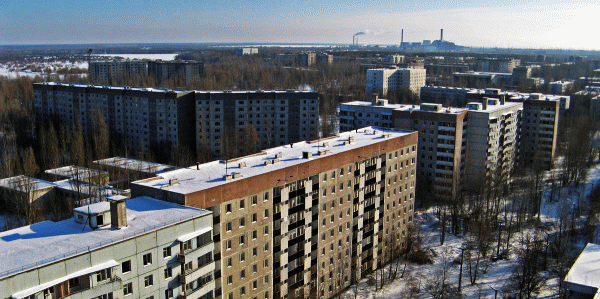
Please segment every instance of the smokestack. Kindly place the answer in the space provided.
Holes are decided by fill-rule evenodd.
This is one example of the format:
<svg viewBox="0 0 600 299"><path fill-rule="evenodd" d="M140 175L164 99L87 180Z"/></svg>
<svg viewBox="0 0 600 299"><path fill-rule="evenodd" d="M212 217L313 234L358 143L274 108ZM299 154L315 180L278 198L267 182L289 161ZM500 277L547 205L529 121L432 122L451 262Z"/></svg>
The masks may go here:
<svg viewBox="0 0 600 299"><path fill-rule="evenodd" d="M441 29L440 41L443 41L443 29Z"/></svg>
<svg viewBox="0 0 600 299"><path fill-rule="evenodd" d="M119 229L127 226L126 209L126 204L125 200L120 199L118 200L114 200L110 201L111 224L112 229Z"/></svg>
<svg viewBox="0 0 600 299"><path fill-rule="evenodd" d="M403 45L403 28L401 31L401 42L400 46L402 49Z"/></svg>

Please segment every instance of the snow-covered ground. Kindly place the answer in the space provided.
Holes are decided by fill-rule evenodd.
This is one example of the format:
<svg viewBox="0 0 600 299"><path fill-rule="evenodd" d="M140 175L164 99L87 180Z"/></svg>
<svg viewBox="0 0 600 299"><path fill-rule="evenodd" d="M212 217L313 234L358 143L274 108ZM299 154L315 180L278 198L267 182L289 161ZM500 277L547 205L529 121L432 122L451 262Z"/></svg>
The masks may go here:
<svg viewBox="0 0 600 299"><path fill-rule="evenodd" d="M440 222L433 208L426 211L416 213L414 223L420 229L424 248L430 248L435 252L434 263L429 265L407 264L406 271L403 278L399 278L388 284L378 291L364 279L360 281L357 288L353 287L348 289L342 298L354 298L354 291L358 290L358 299L384 299L407 298L411 297L409 285L417 288L418 292L412 294L412 298L433 298L426 288L427 285L439 280L445 263L447 264L447 283L451 286L457 286L460 268L461 247L465 240L465 236L457 236L446 233L444 245L440 245ZM463 298L494 298L494 289L499 290L498 295L501 299L506 291L511 291L510 279L517 264L517 258L515 254L522 236L534 233L534 228L525 228L520 232L516 232L511 238L511 253L508 259L500 260L494 262L486 258L484 266L487 265L487 271L477 279L477 283L472 285L469 280L468 269L463 263L462 292ZM568 186L561 189L560 201L550 202L550 185L545 188L542 210L540 219L549 234L553 231L560 217L561 208L569 213L573 213L573 205L577 210L579 205L584 205L593 187L600 183L600 164L595 164L589 171L586 183L578 187ZM538 298L558 298L559 278L545 271L546 281L539 294ZM583 249L585 243L581 241L576 244L575 256ZM496 242L492 242L493 251L496 251ZM405 267L401 261L400 272ZM596 243L598 240L598 232L596 232Z"/></svg>
<svg viewBox="0 0 600 299"><path fill-rule="evenodd" d="M74 61L76 62L56 60L56 61L33 62L29 63L18 63L12 62L0 63L0 76L4 76L10 78L15 78L24 76L26 77L33 78L37 76L44 77L51 75L57 75L57 70L71 69L78 68L86 71L78 75L87 76L88 63L84 61ZM50 70L49 74L46 70ZM33 70L40 70L38 71L31 71ZM61 74L60 77L65 76Z"/></svg>

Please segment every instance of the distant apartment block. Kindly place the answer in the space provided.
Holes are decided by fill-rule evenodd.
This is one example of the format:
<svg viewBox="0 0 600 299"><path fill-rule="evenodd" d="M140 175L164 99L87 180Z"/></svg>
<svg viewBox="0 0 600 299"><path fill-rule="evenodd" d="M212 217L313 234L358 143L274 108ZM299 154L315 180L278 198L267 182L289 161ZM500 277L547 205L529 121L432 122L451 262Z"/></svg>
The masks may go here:
<svg viewBox="0 0 600 299"><path fill-rule="evenodd" d="M310 139L317 134L319 101L318 94L312 91L263 91L194 91L195 105L195 122L196 149L208 145L216 156L221 156L223 152L224 140L228 129L238 132L248 125L254 127L261 144L261 149Z"/></svg>
<svg viewBox="0 0 600 299"><path fill-rule="evenodd" d="M33 85L34 95L34 106L37 112L44 117L57 116L65 125L72 126L76 122L80 122L84 130L91 129L95 113L100 112L105 118L112 136L122 136L136 151L147 151L156 146L176 146L184 144L193 145L195 141L194 131L189 129L194 122L194 93L189 91L142 88L53 83L37 83Z"/></svg>
<svg viewBox="0 0 600 299"><path fill-rule="evenodd" d="M212 226L213 220L211 212L145 197L140 197L124 201L102 202L74 209L74 217L60 222L46 221L0 233L0 244L4 258L0 264L0 298L186 298L209 299L215 298L215 265Z"/></svg>
<svg viewBox="0 0 600 299"><path fill-rule="evenodd" d="M213 212L213 232L215 263L215 295L225 299L248 298L333 298L352 283L353 277L360 278L387 261L386 249L393 244L402 245L407 232L407 226L413 221L417 133L368 127L325 139L291 144L266 150L258 154L227 161L216 161L162 174L158 177L132 183L132 194L145 195L168 201L206 209Z"/></svg>
<svg viewBox="0 0 600 299"><path fill-rule="evenodd" d="M477 88L485 86L499 85L512 84L513 80L512 73L482 72L475 72L471 71L469 72L461 72L453 74L454 85L464 86L470 88Z"/></svg>
<svg viewBox="0 0 600 299"><path fill-rule="evenodd" d="M148 75L148 64L147 60L123 60L121 61L102 61L90 62L88 71L91 82L99 84L104 84L108 85L117 83L118 82L123 82L124 79L138 76L143 77Z"/></svg>
<svg viewBox="0 0 600 299"><path fill-rule="evenodd" d="M520 66L521 62L520 59L515 59L507 58L509 59L504 59L482 58L484 59L479 59L475 61L474 67L475 71L486 72L513 73L512 72L514 68Z"/></svg>
<svg viewBox="0 0 600 299"><path fill-rule="evenodd" d="M178 79L182 80L187 84L200 80L204 75L204 64L196 61L168 61L157 60L153 61L148 61L148 74L155 77L159 83L169 80Z"/></svg>
<svg viewBox="0 0 600 299"><path fill-rule="evenodd" d="M328 53L317 53L316 56L316 63L319 64L324 64L331 65L333 62L333 55Z"/></svg>
<svg viewBox="0 0 600 299"><path fill-rule="evenodd" d="M549 83L549 91L551 94L555 94L562 95L569 90L573 86L573 82L571 81L556 81Z"/></svg>
<svg viewBox="0 0 600 299"><path fill-rule="evenodd" d="M258 48L246 47L242 48L240 48L236 49L236 54L241 55L254 55L259 53Z"/></svg>
<svg viewBox="0 0 600 299"><path fill-rule="evenodd" d="M445 106L450 107L465 107L468 101L467 98L467 93L472 89L466 88L453 87L437 86L425 86L421 88L421 98L422 102L431 103L439 103Z"/></svg>
<svg viewBox="0 0 600 299"><path fill-rule="evenodd" d="M313 52L304 52L306 53L301 53L297 54L296 59L297 64L301 66L311 66L315 64L317 58L317 54Z"/></svg>
<svg viewBox="0 0 600 299"><path fill-rule="evenodd" d="M368 69L366 77L366 94L378 93L383 96L387 95L389 91L394 91L402 89L410 90L415 96L420 97L421 87L425 86L426 74L426 70L422 68L383 68L379 69Z"/></svg>
<svg viewBox="0 0 600 299"><path fill-rule="evenodd" d="M517 156L517 148L518 127L523 107L523 103L513 103L491 98L484 98L483 103L475 102L467 103L469 128L467 136L468 140L468 155L465 174L467 182L473 187L482 186L490 182L495 183L509 178Z"/></svg>
<svg viewBox="0 0 600 299"><path fill-rule="evenodd" d="M557 137L560 108L561 102L556 100L546 99L540 94L531 94L523 103L523 112L520 127L519 158L522 165L547 167L552 165L557 143Z"/></svg>
<svg viewBox="0 0 600 299"><path fill-rule="evenodd" d="M236 132L247 126L254 126L262 146L267 147L305 140L316 134L319 102L318 94L313 91L192 91L161 89L52 83L37 83L33 85L35 110L43 117L56 116L67 125L71 126L78 120L85 130L91 128L94 113L100 111L106 120L111 133L121 136L131 144L132 149L139 151L146 151L153 148L186 145L198 149L205 143L209 145L213 153L218 156L222 155L224 135L228 130Z"/></svg>
<svg viewBox="0 0 600 299"><path fill-rule="evenodd" d="M450 199L460 191L463 182L464 165L466 157L467 135L467 108L443 108L441 104L404 105L398 104L388 104L387 100L377 99L372 102L365 102L357 101L340 104L340 132L351 131L362 126L370 126L375 125L385 127L418 131L419 135L417 154L417 173L420 183L428 183L434 188L439 199Z"/></svg>

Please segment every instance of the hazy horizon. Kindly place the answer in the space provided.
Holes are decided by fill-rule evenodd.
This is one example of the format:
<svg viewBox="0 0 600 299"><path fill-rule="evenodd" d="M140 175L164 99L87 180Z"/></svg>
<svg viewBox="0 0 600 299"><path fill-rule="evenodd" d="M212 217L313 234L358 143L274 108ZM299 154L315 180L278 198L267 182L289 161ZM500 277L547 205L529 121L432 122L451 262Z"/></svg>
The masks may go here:
<svg viewBox="0 0 600 299"><path fill-rule="evenodd" d="M600 5L590 0L577 0L567 3L556 0L545 1L509 0L488 1L472 0L457 2L435 0L427 2L374 0L370 2L333 0L327 3L311 0L304 1L270 0L254 3L235 0L194 2L187 0L174 3L163 0L135 1L109 0L73 5L71 0L29 2L19 1L4 3L0 15L0 43L4 45L119 43L278 43L351 44L353 35L358 32L368 33L357 37L362 44L398 45L404 28L404 42L417 42L440 39L440 29L444 28L444 39L460 45L478 47L560 49L600 50L599 28L593 24Z"/></svg>

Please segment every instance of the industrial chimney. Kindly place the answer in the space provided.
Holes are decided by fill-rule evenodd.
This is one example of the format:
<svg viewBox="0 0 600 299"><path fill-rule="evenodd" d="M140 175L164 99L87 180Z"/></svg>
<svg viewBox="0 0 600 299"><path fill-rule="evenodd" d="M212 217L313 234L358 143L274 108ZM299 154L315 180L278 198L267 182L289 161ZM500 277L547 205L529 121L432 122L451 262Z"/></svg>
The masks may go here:
<svg viewBox="0 0 600 299"><path fill-rule="evenodd" d="M124 199L114 200L110 201L111 224L111 228L115 229L119 229L127 226L126 209L126 203Z"/></svg>
<svg viewBox="0 0 600 299"><path fill-rule="evenodd" d="M440 41L443 41L443 29L441 29Z"/></svg>
<svg viewBox="0 0 600 299"><path fill-rule="evenodd" d="M400 47L403 48L403 28L401 31L401 42Z"/></svg>

